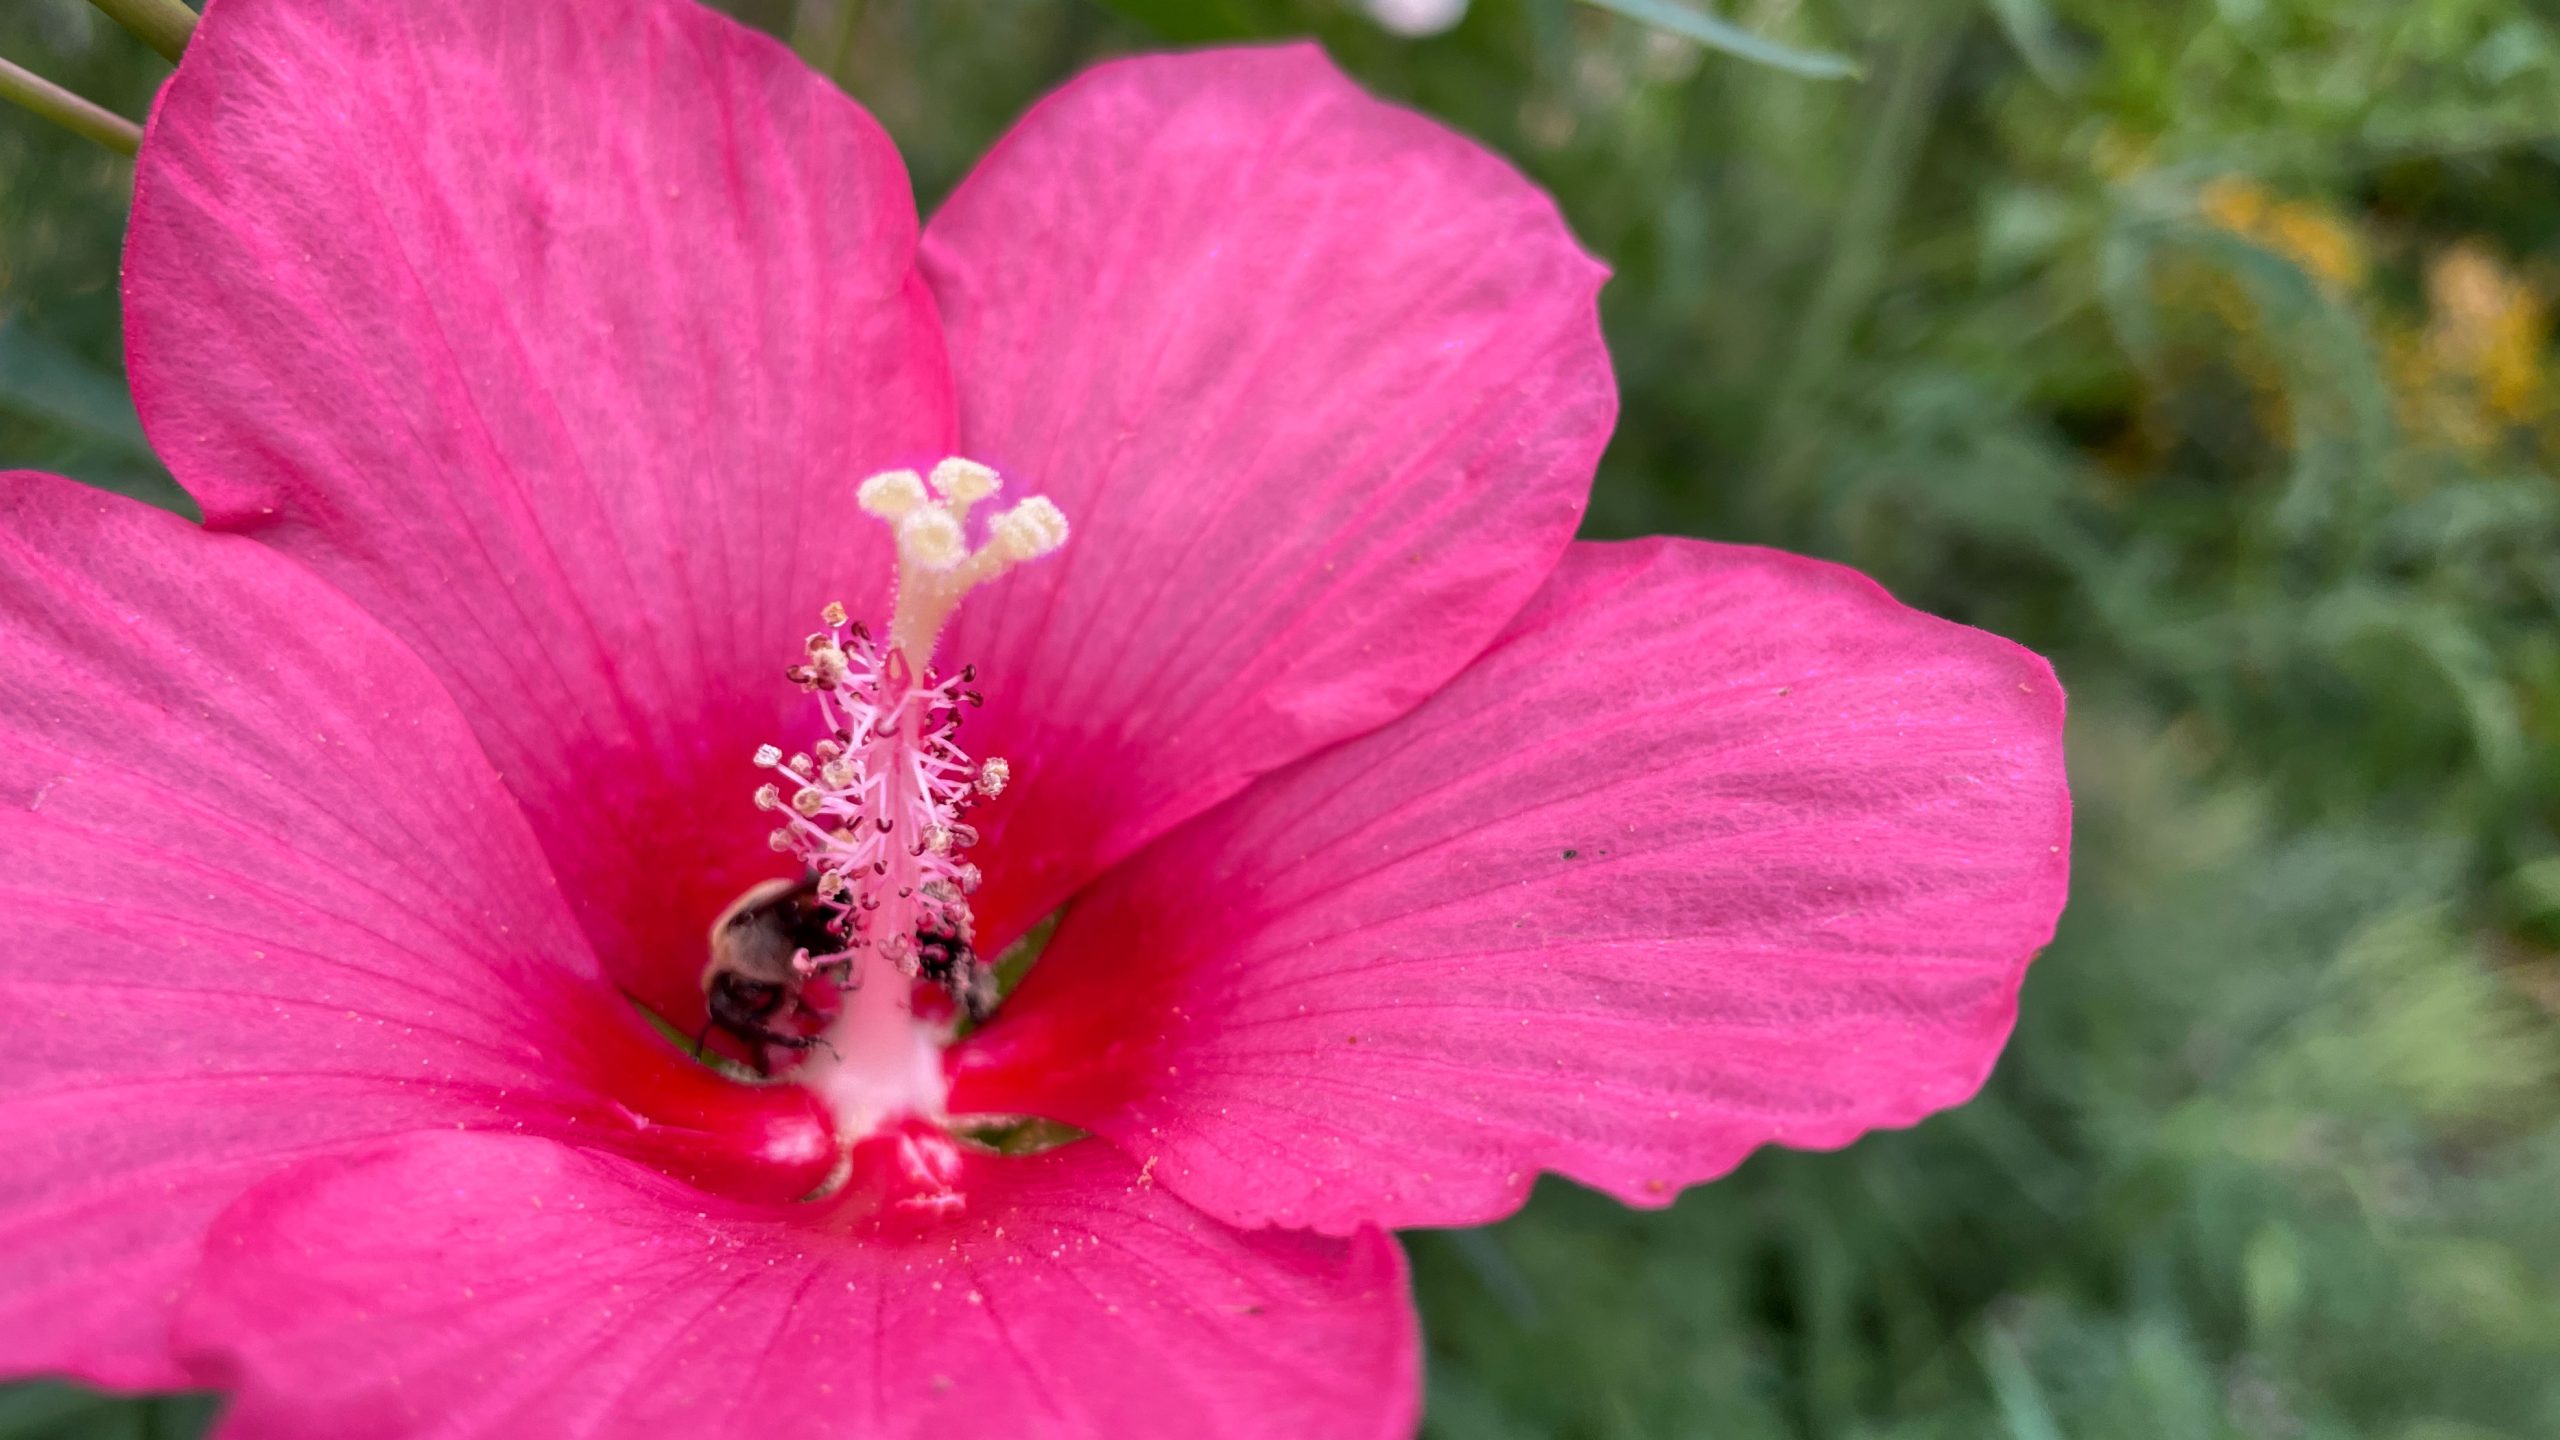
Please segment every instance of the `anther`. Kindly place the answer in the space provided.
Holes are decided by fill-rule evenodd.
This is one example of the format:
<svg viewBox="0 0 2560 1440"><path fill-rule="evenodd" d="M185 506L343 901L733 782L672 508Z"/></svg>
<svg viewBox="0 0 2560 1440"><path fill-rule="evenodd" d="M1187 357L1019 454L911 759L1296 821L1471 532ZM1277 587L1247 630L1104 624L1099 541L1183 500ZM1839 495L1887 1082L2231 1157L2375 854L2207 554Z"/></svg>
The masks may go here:
<svg viewBox="0 0 2560 1440"><path fill-rule="evenodd" d="M981 795L992 797L1002 794L1010 779L1010 763L1000 757L990 757L981 764L974 786Z"/></svg>

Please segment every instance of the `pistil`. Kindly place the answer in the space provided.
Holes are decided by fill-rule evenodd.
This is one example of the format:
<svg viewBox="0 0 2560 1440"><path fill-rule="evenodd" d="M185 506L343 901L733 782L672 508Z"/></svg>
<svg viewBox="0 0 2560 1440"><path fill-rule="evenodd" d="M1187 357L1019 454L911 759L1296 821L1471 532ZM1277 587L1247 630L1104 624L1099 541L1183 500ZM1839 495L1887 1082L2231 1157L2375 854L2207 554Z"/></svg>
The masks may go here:
<svg viewBox="0 0 2560 1440"><path fill-rule="evenodd" d="M905 470L874 476L857 490L861 509L891 526L897 541L896 601L884 641L832 603L787 677L817 698L827 734L807 751L788 755L768 745L755 758L773 777L756 792L756 803L781 818L770 842L813 874L829 947L804 948L792 961L802 981L832 981L837 1004L795 1078L827 1099L837 1118L839 1142L849 1146L905 1116L940 1122L946 1093L940 1054L951 1033L951 1018L916 1013L918 982L931 982L950 999L949 1014L981 1018L993 1002L992 975L977 956L969 897L981 878L964 854L978 837L965 817L974 805L1003 791L1012 773L1003 759L973 760L956 741L962 715L980 702L971 668L940 674L931 663L940 632L969 591L1065 543L1067 524L1053 503L1034 496L986 519L982 544L967 544L970 512L1001 488L996 472L974 462L948 458L924 478Z"/></svg>

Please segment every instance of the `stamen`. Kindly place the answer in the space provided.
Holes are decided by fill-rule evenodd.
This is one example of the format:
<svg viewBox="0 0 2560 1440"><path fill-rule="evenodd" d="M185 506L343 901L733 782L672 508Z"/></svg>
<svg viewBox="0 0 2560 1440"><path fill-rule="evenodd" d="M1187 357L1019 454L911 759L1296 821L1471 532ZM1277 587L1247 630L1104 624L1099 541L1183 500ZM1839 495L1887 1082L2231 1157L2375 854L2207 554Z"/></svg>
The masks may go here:
<svg viewBox="0 0 2560 1440"><path fill-rule="evenodd" d="M837 948L794 956L801 974L837 974L842 1003L800 1073L837 1111L840 1139L849 1144L903 1113L939 1120L943 1085L939 1051L950 1031L914 1016L912 1000L919 978L943 988L959 1011L978 1017L993 1000L992 971L977 957L969 902L983 876L962 854L979 836L963 817L970 806L1004 792L1012 773L1004 759L972 760L955 741L962 714L978 700L973 669L942 675L931 667L934 647L951 614L972 589L1064 544L1069 526L1053 502L1034 495L986 519L986 541L972 551L966 541L971 509L1001 491L1001 478L990 468L955 456L934 466L928 479L906 469L873 476L857 487L858 507L891 527L897 543L896 605L883 643L832 602L787 677L815 696L829 734L802 754L761 746L754 764L794 782L759 786L754 803L786 822L770 836L774 849L797 855L816 877L815 893Z"/></svg>

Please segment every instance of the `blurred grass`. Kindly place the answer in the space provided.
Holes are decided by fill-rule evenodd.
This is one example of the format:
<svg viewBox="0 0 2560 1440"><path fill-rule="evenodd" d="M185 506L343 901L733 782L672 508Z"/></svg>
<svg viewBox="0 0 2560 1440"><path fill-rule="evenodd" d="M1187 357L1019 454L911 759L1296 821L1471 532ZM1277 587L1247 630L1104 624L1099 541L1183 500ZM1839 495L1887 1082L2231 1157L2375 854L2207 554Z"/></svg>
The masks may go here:
<svg viewBox="0 0 2560 1440"><path fill-rule="evenodd" d="M1783 75L1568 0L1483 0L1446 36L1406 41L1319 0L738 0L874 108L898 136L930 204L1031 98L1096 55L1170 41L1314 33L1372 86L1430 110L1518 159L1618 273L1603 302L1627 408L1593 503L1592 534L1672 531L1781 545L1859 564L1912 603L2014 636L2052 655L2072 693L2079 824L2073 909L2029 982L2016 1043L1976 1105L1834 1155L1767 1154L1660 1214L1634 1214L1552 1181L1522 1217L1487 1231L1411 1238L1428 1328L1433 1436L2519 1440L2560 1435L2560 406L2550 313L2560 289L2560 27L2525 0L1751 0L1712 8L1756 35L1864 65L1854 83ZM124 167L16 116L0 124L0 457L165 497L119 400L112 286ZM137 116L165 66L61 0L0 14L0 49ZM0 1410L0 1434L146 1434L132 1406L100 1402L68 1429L10 1429L36 1390Z"/></svg>

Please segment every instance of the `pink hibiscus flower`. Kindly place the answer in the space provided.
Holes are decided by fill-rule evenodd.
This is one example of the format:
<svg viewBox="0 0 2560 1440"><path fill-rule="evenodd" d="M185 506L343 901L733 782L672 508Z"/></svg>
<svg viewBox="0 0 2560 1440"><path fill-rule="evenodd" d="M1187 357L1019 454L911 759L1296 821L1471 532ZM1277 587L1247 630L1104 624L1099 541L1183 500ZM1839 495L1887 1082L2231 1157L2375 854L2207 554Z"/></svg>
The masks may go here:
<svg viewBox="0 0 2560 1440"><path fill-rule="evenodd" d="M1418 1356L1394 1227L1494 1220L1548 1170L1650 1205L1772 1143L1829 1147L1965 1099L1990 1067L2065 891L2060 691L2040 660L1999 639L1908 611L1850 571L1763 551L1680 541L1571 541L1615 402L1592 300L1601 276L1536 189L1469 141L1362 94L1308 47L1133 60L1099 68L1035 110L920 235L901 162L876 124L773 44L680 0L217 0L151 122L125 267L131 374L154 443L208 514L204 528L36 474L0 477L0 976L13 1018L1 1057L0 1366L127 1387L220 1385L235 1433L262 1435L1395 1435L1415 1424ZM989 1018L987 958L1062 913L1029 978ZM1040 1117L1083 1136L1027 1155L966 1141L988 1117ZM754 1084L696 1062L631 1002L776 1073ZM781 891L728 957L704 972L714 917Z"/></svg>

